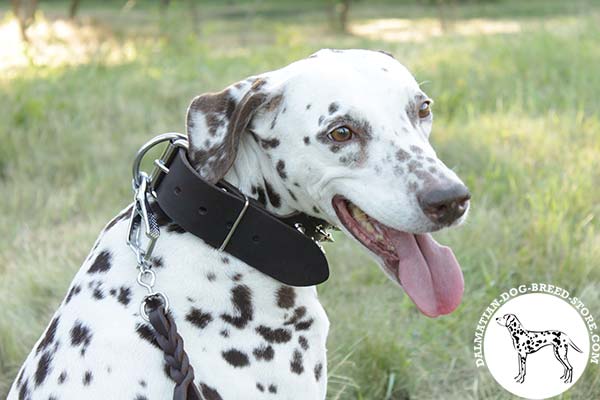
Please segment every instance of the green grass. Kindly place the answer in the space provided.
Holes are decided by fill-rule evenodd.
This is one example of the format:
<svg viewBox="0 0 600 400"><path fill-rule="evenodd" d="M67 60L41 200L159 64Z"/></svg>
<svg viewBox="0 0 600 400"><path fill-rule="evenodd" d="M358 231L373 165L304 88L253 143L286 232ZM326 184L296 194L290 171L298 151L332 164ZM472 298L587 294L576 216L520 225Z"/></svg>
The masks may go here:
<svg viewBox="0 0 600 400"><path fill-rule="evenodd" d="M471 217L463 227L436 236L452 246L465 272L466 288L463 305L451 316L433 320L421 316L407 297L394 287L362 250L344 238L328 248L333 277L320 288L320 296L332 323L329 341L330 399L492 399L509 397L485 370L476 370L471 352L474 329L486 304L505 289L527 281L550 282L578 294L600 319L600 116L600 45L600 4L595 1L507 1L464 5L451 11L461 25L465 18L479 17L520 23L520 33L465 37L451 32L420 42L392 42L336 33L328 29L324 7L317 1L302 9L290 2L246 2L232 11L214 2L200 8L200 26L195 34L186 8L176 4L165 17L149 5L122 12L117 4L83 3L81 23L106 40L82 64L46 66L31 55L31 64L0 71L0 291L0 397L4 396L26 354L46 325L102 226L130 200L130 159L140 144L158 132L183 130L184 113L190 98L202 92L219 89L243 77L283 65L323 47L361 47L388 50L409 67L435 102L436 119L432 140L441 158L465 180L474 196ZM376 18L436 18L436 10L414 5L374 4L363 1L352 12L354 22ZM600 398L599 368L589 367L579 383L562 399ZM64 3L53 3L45 7L39 18L52 18L67 9ZM113 52L127 56L107 62ZM248 12L258 3L258 12Z"/></svg>

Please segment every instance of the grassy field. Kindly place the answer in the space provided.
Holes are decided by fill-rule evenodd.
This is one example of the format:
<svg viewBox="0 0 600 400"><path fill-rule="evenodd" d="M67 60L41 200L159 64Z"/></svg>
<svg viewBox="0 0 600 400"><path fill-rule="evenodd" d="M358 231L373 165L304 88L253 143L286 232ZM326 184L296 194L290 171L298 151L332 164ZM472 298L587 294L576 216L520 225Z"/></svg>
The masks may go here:
<svg viewBox="0 0 600 400"><path fill-rule="evenodd" d="M0 338L0 397L4 397L24 357L41 333L103 225L130 200L130 159L140 144L158 132L183 130L185 108L192 97L202 92L219 89L243 77L281 66L323 47L386 49L408 66L436 102L432 140L441 158L465 180L473 194L472 214L466 226L436 236L452 246L463 268L467 285L463 304L453 315L434 320L426 319L384 276L365 253L342 237L328 249L333 277L319 291L332 324L329 342L330 385L328 399L509 399L485 369L476 370L471 352L474 330L483 308L503 290L524 282L550 282L576 293L600 318L600 72L600 3L593 1L502 1L479 5L470 4L453 8L451 29L440 32L436 9L408 4L359 2L352 12L352 34L340 34L327 27L327 15L321 3L250 2L228 10L215 1L199 7L195 28L188 8L176 5L161 16L156 5L122 9L121 3L83 4L79 23L52 22L66 13L66 3L45 4L32 31L34 46L24 52L15 38L15 26L8 12L0 22ZM577 385L561 399L600 399L600 372L590 367ZM380 18L395 19L382 26Z"/></svg>

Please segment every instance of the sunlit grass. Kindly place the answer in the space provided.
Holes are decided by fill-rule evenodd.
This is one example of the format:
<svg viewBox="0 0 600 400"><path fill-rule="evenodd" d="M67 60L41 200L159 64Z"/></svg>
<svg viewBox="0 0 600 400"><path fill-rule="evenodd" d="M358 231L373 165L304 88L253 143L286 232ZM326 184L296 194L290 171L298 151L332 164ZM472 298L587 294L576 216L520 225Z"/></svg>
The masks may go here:
<svg viewBox="0 0 600 400"><path fill-rule="evenodd" d="M441 158L464 178L473 193L473 209L466 226L437 235L440 240L452 246L465 272L466 291L463 305L453 315L432 321L419 314L410 300L383 276L371 258L339 234L337 243L328 247L333 278L319 290L332 324L329 342L330 398L346 399L476 399L505 397L490 375L474 368L471 352L472 332L483 307L503 289L531 280L551 282L578 294L591 309L600 309L600 123L600 73L600 33L597 4L579 0L565 9L565 2L503 2L479 7L470 4L457 10L458 18L469 20L476 18L518 24L520 31L481 35L463 35L452 30L431 36L424 26L425 40L389 40L380 36L340 35L327 26L324 11L317 9L294 13L285 8L281 19L261 14L231 18L205 17L195 32L186 9L175 7L162 17L153 9L123 9L95 5L86 12L92 17L74 23L53 19L57 9L44 10L31 32L34 43L28 59L22 48L0 47L0 60L8 54L12 64L0 68L0 193L0 322L0 398L6 391L27 352L42 331L102 226L130 200L129 171L131 155L148 137L164 131L183 130L184 113L189 99L202 92L219 89L248 75L276 68L323 47L363 47L389 50L413 71L425 91L436 100L433 142ZM356 25L375 19L414 17L414 29L436 17L435 11L421 7L372 6L359 2L353 15ZM600 398L598 372L591 369L564 399ZM7 16L0 27L2 43L21 45ZM210 12L223 12L222 6L211 4ZM43 56L52 49L57 57Z"/></svg>
<svg viewBox="0 0 600 400"><path fill-rule="evenodd" d="M445 27L441 24L439 19L430 18L416 19L400 19L402 18L390 19L381 18L374 20L368 20L364 22L353 23L350 27L350 32L358 36L363 36L375 40L381 40L389 42L421 42L432 38L449 34L454 34L462 36L481 35L512 34L521 32L521 23L514 21L504 21L480 19L476 19L464 20L454 23L449 27Z"/></svg>
<svg viewBox="0 0 600 400"><path fill-rule="evenodd" d="M6 77L19 75L19 69L30 66L39 67L54 67L73 66L98 61L106 65L112 65L133 60L136 55L136 50L131 40L127 40L119 42L108 32L89 24L81 24L66 20L48 20L42 13L38 13L34 23L27 29L29 42L25 42L21 37L16 19L8 15L0 25L0 36L2 43L0 50L0 72Z"/></svg>

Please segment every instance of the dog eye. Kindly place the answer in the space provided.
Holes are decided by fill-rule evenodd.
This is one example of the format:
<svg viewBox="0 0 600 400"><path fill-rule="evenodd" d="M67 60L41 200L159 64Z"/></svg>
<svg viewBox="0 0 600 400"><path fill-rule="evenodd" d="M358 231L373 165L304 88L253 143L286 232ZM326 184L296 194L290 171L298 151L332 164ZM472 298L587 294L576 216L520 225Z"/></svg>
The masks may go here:
<svg viewBox="0 0 600 400"><path fill-rule="evenodd" d="M424 118L428 117L431 113L431 109L430 104L431 106L431 102L430 100L426 100L420 105L418 113L420 118Z"/></svg>
<svg viewBox="0 0 600 400"><path fill-rule="evenodd" d="M347 141L351 139L353 135L353 132L347 127L343 126L335 129L328 134L329 138L337 142L343 142Z"/></svg>

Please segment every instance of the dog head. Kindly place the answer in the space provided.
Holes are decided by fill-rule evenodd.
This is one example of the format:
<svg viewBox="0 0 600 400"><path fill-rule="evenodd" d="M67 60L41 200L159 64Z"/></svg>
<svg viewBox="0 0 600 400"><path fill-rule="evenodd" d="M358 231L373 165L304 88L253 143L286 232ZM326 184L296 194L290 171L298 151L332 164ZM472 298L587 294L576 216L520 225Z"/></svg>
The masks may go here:
<svg viewBox="0 0 600 400"><path fill-rule="evenodd" d="M408 70L387 53L362 50L321 50L308 58L291 64L286 67L241 81L218 93L202 95L194 99L188 110L187 126L190 143L189 157L201 175L212 183L224 178L248 195L258 199L272 212L283 215L299 211L327 220L363 245L379 263L386 274L405 289L423 313L432 316L449 313L459 305L463 290L462 273L450 249L438 245L427 233L464 222L469 206L469 192L457 176L438 159L428 140L432 126L431 99L424 93Z"/></svg>
<svg viewBox="0 0 600 400"><path fill-rule="evenodd" d="M516 327L519 323L518 319L517 318L514 314L505 314L504 316L496 318L496 321L499 325L507 327Z"/></svg>

